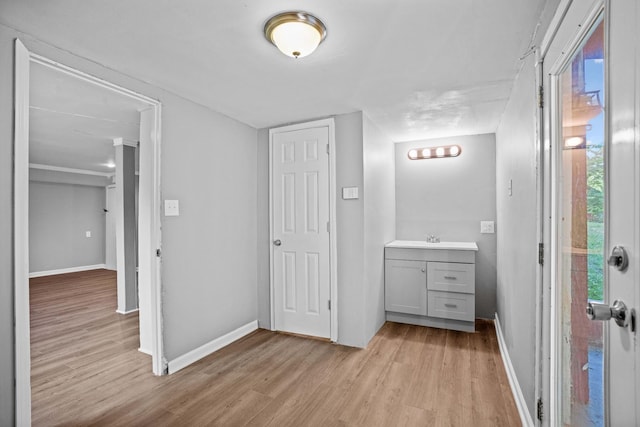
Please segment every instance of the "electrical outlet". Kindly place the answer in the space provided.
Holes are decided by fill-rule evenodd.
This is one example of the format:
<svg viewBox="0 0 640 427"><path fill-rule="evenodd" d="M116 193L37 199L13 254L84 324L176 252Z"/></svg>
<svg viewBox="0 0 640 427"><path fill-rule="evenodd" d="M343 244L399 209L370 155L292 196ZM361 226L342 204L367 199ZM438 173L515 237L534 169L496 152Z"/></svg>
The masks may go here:
<svg viewBox="0 0 640 427"><path fill-rule="evenodd" d="M177 200L165 200L164 203L164 215L167 216L179 216L179 201Z"/></svg>
<svg viewBox="0 0 640 427"><path fill-rule="evenodd" d="M91 231L86 231L85 234L86 238L91 238L92 236Z"/></svg>
<svg viewBox="0 0 640 427"><path fill-rule="evenodd" d="M484 234L493 234L495 231L495 225L494 221L481 221L480 224L480 232Z"/></svg>

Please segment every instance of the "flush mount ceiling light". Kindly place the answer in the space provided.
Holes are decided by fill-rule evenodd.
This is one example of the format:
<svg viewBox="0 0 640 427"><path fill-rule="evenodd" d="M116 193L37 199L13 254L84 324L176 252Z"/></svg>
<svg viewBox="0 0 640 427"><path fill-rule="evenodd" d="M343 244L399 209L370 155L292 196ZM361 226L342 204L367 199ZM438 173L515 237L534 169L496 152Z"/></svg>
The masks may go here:
<svg viewBox="0 0 640 427"><path fill-rule="evenodd" d="M462 151L460 146L456 145L449 146L434 147L422 148L415 148L408 151L407 155L410 160L417 160L434 158L455 157L459 156Z"/></svg>
<svg viewBox="0 0 640 427"><path fill-rule="evenodd" d="M288 56L296 58L304 57L312 53L325 38L327 33L325 25L316 17L305 12L286 12L274 16L267 21L264 28L265 37L279 49L283 53Z"/></svg>

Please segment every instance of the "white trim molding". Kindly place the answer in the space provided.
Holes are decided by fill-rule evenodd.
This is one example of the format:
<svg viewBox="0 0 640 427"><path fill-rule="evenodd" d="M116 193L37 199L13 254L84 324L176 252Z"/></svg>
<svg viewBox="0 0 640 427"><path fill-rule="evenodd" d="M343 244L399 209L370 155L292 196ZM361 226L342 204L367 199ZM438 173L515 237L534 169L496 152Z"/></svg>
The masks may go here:
<svg viewBox="0 0 640 427"><path fill-rule="evenodd" d="M29 163L29 169L35 169L51 171L79 174L88 175L108 177L111 177L115 174L112 172L102 172L90 170L79 169L63 167L48 165L43 164Z"/></svg>
<svg viewBox="0 0 640 427"><path fill-rule="evenodd" d="M28 275L29 269L29 173L28 167L29 153L29 88L30 65L29 52L19 39L15 39L15 45L14 118L14 201L13 222L14 270L15 374L16 409L15 424L19 426L31 426L31 387L29 295Z"/></svg>
<svg viewBox="0 0 640 427"><path fill-rule="evenodd" d="M116 313L118 314L125 315L137 312L139 312L139 308L135 308L127 311L119 310L117 308Z"/></svg>
<svg viewBox="0 0 640 427"><path fill-rule="evenodd" d="M116 146L127 146L131 147L136 148L138 147L138 143L137 141L133 141L127 140L121 137L117 137L119 138L113 138L113 145Z"/></svg>
<svg viewBox="0 0 640 427"><path fill-rule="evenodd" d="M172 374L205 357L213 353L247 335L258 329L258 320L253 321L234 330L199 347L175 359L168 362L168 373Z"/></svg>
<svg viewBox="0 0 640 427"><path fill-rule="evenodd" d="M533 427L534 423L528 410L525 399L518 381L514 368L512 364L504 338L501 327L498 314L496 312L494 321L497 338L501 355L510 386L520 417L522 425L528 427Z"/></svg>
<svg viewBox="0 0 640 427"><path fill-rule="evenodd" d="M139 347L138 350L140 352L147 355L152 356L152 354L151 350L148 350L141 347Z"/></svg>
<svg viewBox="0 0 640 427"><path fill-rule="evenodd" d="M94 265L81 266L66 268L43 271L29 273L29 278L32 278L63 274L86 271L100 269L106 269L106 264L98 264Z"/></svg>

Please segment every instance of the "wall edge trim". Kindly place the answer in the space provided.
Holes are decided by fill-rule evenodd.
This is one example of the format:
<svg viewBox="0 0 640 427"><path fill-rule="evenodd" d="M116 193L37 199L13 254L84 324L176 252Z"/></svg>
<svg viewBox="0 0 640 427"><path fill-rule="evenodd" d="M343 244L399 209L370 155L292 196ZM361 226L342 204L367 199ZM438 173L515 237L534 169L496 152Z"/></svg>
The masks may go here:
<svg viewBox="0 0 640 427"><path fill-rule="evenodd" d="M29 273L29 278L41 277L54 275L85 271L100 269L106 269L106 264L97 264L93 265L80 266L60 269L33 272Z"/></svg>
<svg viewBox="0 0 640 427"><path fill-rule="evenodd" d="M114 311L118 314L125 315L130 314L135 312L139 312L139 308L135 308L133 309L124 311L120 310L118 310Z"/></svg>
<svg viewBox="0 0 640 427"><path fill-rule="evenodd" d="M501 356L511 389L520 417L523 426L533 427L534 423L527 408L526 401L523 394L510 358L502 330L498 314L496 311L494 322L500 352Z"/></svg>
<svg viewBox="0 0 640 427"><path fill-rule="evenodd" d="M144 349L141 347L137 349L139 350L138 351L142 353L147 355L152 356L152 354L151 350Z"/></svg>
<svg viewBox="0 0 640 427"><path fill-rule="evenodd" d="M232 343L258 329L258 321L254 320L226 334L211 341L168 362L168 373L172 374L205 357Z"/></svg>

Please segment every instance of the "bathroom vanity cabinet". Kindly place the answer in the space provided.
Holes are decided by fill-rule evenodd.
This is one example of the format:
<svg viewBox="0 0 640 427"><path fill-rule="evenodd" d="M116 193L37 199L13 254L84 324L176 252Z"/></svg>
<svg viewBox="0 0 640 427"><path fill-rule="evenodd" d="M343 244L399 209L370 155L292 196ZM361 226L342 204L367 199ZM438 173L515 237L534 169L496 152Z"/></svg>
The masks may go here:
<svg viewBox="0 0 640 427"><path fill-rule="evenodd" d="M403 241L397 240L385 245L385 307L387 320L391 321L472 332L475 328L475 255L478 249L475 242L450 242L430 243L419 241Z"/></svg>

